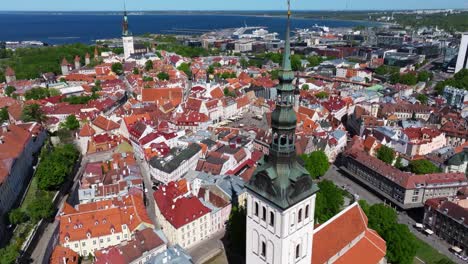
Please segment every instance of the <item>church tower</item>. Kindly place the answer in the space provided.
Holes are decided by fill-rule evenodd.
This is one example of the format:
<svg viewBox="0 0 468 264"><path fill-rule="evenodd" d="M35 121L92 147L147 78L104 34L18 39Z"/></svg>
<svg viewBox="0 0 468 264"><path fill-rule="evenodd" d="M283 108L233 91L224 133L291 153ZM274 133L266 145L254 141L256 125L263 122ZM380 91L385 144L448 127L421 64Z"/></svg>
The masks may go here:
<svg viewBox="0 0 468 264"><path fill-rule="evenodd" d="M273 264L286 264L290 263L311 264L312 251L315 203L316 193L318 189L307 171L299 162L295 147L295 134L297 118L293 108L295 99L293 80L295 76L291 66L290 29L290 0L288 0L288 16L285 46L279 80L278 93L276 103L276 108L272 114L271 122L273 137L268 156L264 157L260 162L250 181L246 184L247 194L247 223L246 264L264 263Z"/></svg>
<svg viewBox="0 0 468 264"><path fill-rule="evenodd" d="M134 53L135 53L134 48L134 41L133 36L129 30L129 25L126 8L125 6L122 28L123 26L122 35L124 54L124 58L127 59Z"/></svg>

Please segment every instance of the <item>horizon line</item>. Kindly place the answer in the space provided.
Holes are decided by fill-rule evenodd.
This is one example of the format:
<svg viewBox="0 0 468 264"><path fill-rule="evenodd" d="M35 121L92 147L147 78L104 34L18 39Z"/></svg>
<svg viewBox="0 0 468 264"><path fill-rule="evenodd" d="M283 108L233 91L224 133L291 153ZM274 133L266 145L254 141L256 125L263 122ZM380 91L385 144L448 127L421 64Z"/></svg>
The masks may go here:
<svg viewBox="0 0 468 264"><path fill-rule="evenodd" d="M345 12L355 12L382 11L380 12L389 11L419 11L442 10L447 10L468 11L468 8L419 8L417 9L296 9L295 12L332 12L336 11ZM127 10L127 12L285 12L281 9L260 9L256 10L238 9L212 9L186 10L168 9L166 10ZM123 12L123 10L119 10L114 10L0 10L0 12Z"/></svg>

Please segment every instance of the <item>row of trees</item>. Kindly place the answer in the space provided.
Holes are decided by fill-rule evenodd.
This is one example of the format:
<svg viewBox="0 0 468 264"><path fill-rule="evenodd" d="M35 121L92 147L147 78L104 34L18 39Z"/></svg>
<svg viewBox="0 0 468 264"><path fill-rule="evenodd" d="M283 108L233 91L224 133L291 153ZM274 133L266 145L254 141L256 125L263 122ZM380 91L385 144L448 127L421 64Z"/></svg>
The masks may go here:
<svg viewBox="0 0 468 264"><path fill-rule="evenodd" d="M58 190L66 180L72 171L77 160L80 154L72 144L64 144L66 145L59 146L51 150L46 151L41 154L41 160L37 168L36 172L36 176L38 181L38 185L39 189L49 191L54 190Z"/></svg>
<svg viewBox="0 0 468 264"><path fill-rule="evenodd" d="M443 94L444 89L446 86L450 86L461 89L468 90L468 69L464 69L455 74L453 78L450 78L438 83L435 87L435 89L439 94Z"/></svg>
<svg viewBox="0 0 468 264"><path fill-rule="evenodd" d="M30 90L26 91L24 95L26 100L37 100L44 99L50 97L61 95L60 91L59 91L56 89L51 88L47 88L37 87L38 88L33 88Z"/></svg>
<svg viewBox="0 0 468 264"><path fill-rule="evenodd" d="M9 54L4 60L0 61L0 69L5 69L7 65L15 69L16 75L18 79L27 79L38 78L40 73L52 72L56 73L60 73L60 63L64 57L70 62L73 61L75 55L78 55L84 59L86 53L93 54L94 50L94 46L90 46L82 44L74 44L70 45L65 45L36 48L23 48L17 49ZM0 82L4 82L4 72L0 70ZM104 48L100 48L100 50L107 50Z"/></svg>
<svg viewBox="0 0 468 264"><path fill-rule="evenodd" d="M381 146L377 151L377 158L386 163L387 164L392 165L398 169L411 172L419 175L435 173L441 172L441 169L439 168L431 162L425 159L417 160L410 161L408 166L406 167L402 164L402 160L401 156L396 157L396 152L392 148L385 146Z"/></svg>

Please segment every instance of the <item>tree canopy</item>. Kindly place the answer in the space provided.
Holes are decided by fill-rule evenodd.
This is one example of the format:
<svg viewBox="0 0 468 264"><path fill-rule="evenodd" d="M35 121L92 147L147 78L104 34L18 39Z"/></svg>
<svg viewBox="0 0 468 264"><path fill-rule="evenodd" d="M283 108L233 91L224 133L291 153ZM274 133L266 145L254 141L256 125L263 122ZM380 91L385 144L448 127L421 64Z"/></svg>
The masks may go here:
<svg viewBox="0 0 468 264"><path fill-rule="evenodd" d="M123 67L122 63L117 63L119 62L112 64L111 71L118 75L119 75L123 74Z"/></svg>
<svg viewBox="0 0 468 264"><path fill-rule="evenodd" d="M9 116L8 107L4 107L0 109L0 124L5 122L9 120Z"/></svg>
<svg viewBox="0 0 468 264"><path fill-rule="evenodd" d="M429 174L434 173L441 172L441 170L431 162L427 160L423 159L421 160L415 160L410 162L408 167L410 171L416 174L420 175L425 174Z"/></svg>
<svg viewBox="0 0 468 264"><path fill-rule="evenodd" d="M383 145L377 151L377 158L388 164L392 164L394 159L395 159L395 151L392 149L388 147Z"/></svg>
<svg viewBox="0 0 468 264"><path fill-rule="evenodd" d="M17 89L13 86L7 86L4 91L5 95L9 97L11 97L16 90Z"/></svg>
<svg viewBox="0 0 468 264"><path fill-rule="evenodd" d="M169 80L170 78L169 74L165 72L160 72L157 76L159 80Z"/></svg>
<svg viewBox="0 0 468 264"><path fill-rule="evenodd" d="M455 74L453 78L450 78L438 83L435 88L435 89L439 94L443 94L444 89L446 86L450 86L461 89L468 90L468 69L462 69L462 70Z"/></svg>
<svg viewBox="0 0 468 264"><path fill-rule="evenodd" d="M186 62L182 63L177 69L180 71L183 71L187 76L191 77L192 73L190 67L190 63L184 63Z"/></svg>
<svg viewBox="0 0 468 264"><path fill-rule="evenodd" d="M418 94L416 98L417 100L421 102L421 104L427 104L428 102L428 96L424 94Z"/></svg>
<svg viewBox="0 0 468 264"><path fill-rule="evenodd" d="M30 105L26 105L23 109L22 116L22 120L26 122L32 122L32 121L40 123L44 123L47 119L47 118L38 104L32 104Z"/></svg>
<svg viewBox="0 0 468 264"><path fill-rule="evenodd" d="M322 151L315 151L307 155L303 155L300 157L304 160L305 166L312 178L316 179L324 175L328 170L330 166L328 158L324 152Z"/></svg>
<svg viewBox="0 0 468 264"><path fill-rule="evenodd" d="M415 257L418 245L414 235L411 233L406 225L399 224L397 220L398 219L395 210L383 204L377 204L370 206L364 201L360 201L359 203L368 217L368 226L378 232L387 243L387 258L389 263L412 264Z"/></svg>
<svg viewBox="0 0 468 264"><path fill-rule="evenodd" d="M33 222L37 222L41 220L41 219L48 218L52 216L54 212L54 207L48 195L42 192L38 192L36 199L32 200L30 204L28 205L27 210L29 216Z"/></svg>
<svg viewBox="0 0 468 264"><path fill-rule="evenodd" d="M153 61L151 60L147 60L145 63L145 70L148 71L152 70L153 68Z"/></svg>
<svg viewBox="0 0 468 264"><path fill-rule="evenodd" d="M31 88L33 89L26 91L24 95L26 100L38 100L47 98L53 96L57 96L61 94L58 90L54 89L45 88L39 87L35 88Z"/></svg>
<svg viewBox="0 0 468 264"><path fill-rule="evenodd" d="M343 206L344 202L344 198L343 191L332 182L333 181L325 180L318 183L319 191L317 195L316 202L315 214L315 218L320 224L325 222L340 212Z"/></svg>
<svg viewBox="0 0 468 264"><path fill-rule="evenodd" d="M57 147L45 155L41 155L41 161L38 166L36 172L36 176L38 180L38 185L39 189L44 190L57 190L64 183L66 179L72 171L79 154L73 145L69 144Z"/></svg>
<svg viewBox="0 0 468 264"><path fill-rule="evenodd" d="M68 115L66 119L61 125L61 127L66 129L69 130L75 130L79 128L80 126L80 124L78 120L75 115Z"/></svg>

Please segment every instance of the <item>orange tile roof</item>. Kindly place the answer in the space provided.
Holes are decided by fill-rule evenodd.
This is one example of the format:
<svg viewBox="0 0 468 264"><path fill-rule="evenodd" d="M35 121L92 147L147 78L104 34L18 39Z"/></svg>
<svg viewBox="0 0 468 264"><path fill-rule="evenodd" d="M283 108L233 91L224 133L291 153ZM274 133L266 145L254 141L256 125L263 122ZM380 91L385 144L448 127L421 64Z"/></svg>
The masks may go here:
<svg viewBox="0 0 468 264"><path fill-rule="evenodd" d="M82 128L79 133L79 136L82 137L90 137L94 135L95 133L95 131L87 122Z"/></svg>
<svg viewBox="0 0 468 264"><path fill-rule="evenodd" d="M145 102L151 102L156 103L160 105L163 105L167 103L167 102L171 102L173 106L177 106L182 102L183 96L183 89L181 88L151 88L147 89L143 89L142 92L142 101Z"/></svg>
<svg viewBox="0 0 468 264"><path fill-rule="evenodd" d="M142 225L154 228L154 227L146 211L143 200L142 195L128 195L111 200L107 200L86 204L78 205L76 212L67 214L63 210L60 219L60 224L59 239L61 244L65 243L67 238L71 241L75 241L85 239L88 234L92 237L108 236L113 228L116 233L122 232L122 225L127 225L129 229L133 232ZM71 210L65 209L69 212Z"/></svg>
<svg viewBox="0 0 468 264"><path fill-rule="evenodd" d="M119 129L120 125L111 120L110 120L105 117L100 115L93 121L93 125L105 131L109 131L117 129Z"/></svg>
<svg viewBox="0 0 468 264"><path fill-rule="evenodd" d="M55 246L54 250L50 259L50 264L78 264L79 262L79 256L77 253L70 249L65 247L59 246Z"/></svg>
<svg viewBox="0 0 468 264"><path fill-rule="evenodd" d="M319 264L326 263L339 252L350 245L355 239L364 234L365 236L358 241L354 246L341 256L343 263L378 263L376 262L362 262L360 258L358 262L349 262L355 261L357 257L362 257L363 261L367 261L375 259L382 259L386 254L386 250L385 241L381 238L373 231L367 227L368 220L365 214L358 204L356 203L347 208L339 214L317 228L314 232L314 238L312 260L312 264ZM366 256L362 256L364 251ZM348 252L351 255L347 256Z"/></svg>

